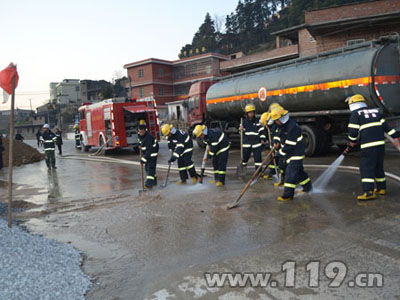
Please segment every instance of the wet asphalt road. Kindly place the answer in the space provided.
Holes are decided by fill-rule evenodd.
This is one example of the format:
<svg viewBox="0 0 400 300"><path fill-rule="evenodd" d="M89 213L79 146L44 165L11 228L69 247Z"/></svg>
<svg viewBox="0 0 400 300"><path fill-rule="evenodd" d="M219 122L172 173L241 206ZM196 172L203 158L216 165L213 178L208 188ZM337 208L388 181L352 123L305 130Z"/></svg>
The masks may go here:
<svg viewBox="0 0 400 300"><path fill-rule="evenodd" d="M226 212L223 205L235 199L246 181L237 179L233 170L229 172L226 186L219 190L205 179L205 184L178 186L174 182L179 178L175 172L171 174L171 182L165 190L155 190L139 198L140 172L138 166L105 162L76 160L71 157L57 160L58 170L49 173L44 162L14 168L18 199L33 202L39 206L16 216L32 230L64 242L70 242L86 254L83 270L95 277L95 287L87 294L89 299L400 299L400 184L388 179L389 195L362 205L354 199L361 190L359 174L342 170L335 174L326 193L297 196L291 203L280 203L274 199L283 191L273 187L270 181L261 180L251 188L238 208ZM271 272L279 287L208 288L204 280L204 272ZM347 274L340 288L329 287L329 279L325 274L325 266L332 261L343 262L347 267ZM381 273L384 279L384 287L348 287L358 272ZM295 287L284 287L282 264L288 260L295 261L297 266ZM310 261L320 261L319 287L310 287L305 265ZM400 177L399 155L389 148L386 159L386 170ZM323 157L306 159L305 164L330 164L340 154L334 151ZM66 141L65 154L87 157L87 153L74 151L72 142ZM159 163L165 164L169 155L166 144L162 142ZM131 153L111 154L110 156L138 161L138 156ZM240 152L233 150L229 159L230 167L236 166ZM345 159L344 165L357 166L357 153ZM314 181L323 169L306 169ZM199 165L203 152L196 148L194 162ZM6 179L6 170L0 170L0 179ZM160 182L165 178L165 172L159 172Z"/></svg>

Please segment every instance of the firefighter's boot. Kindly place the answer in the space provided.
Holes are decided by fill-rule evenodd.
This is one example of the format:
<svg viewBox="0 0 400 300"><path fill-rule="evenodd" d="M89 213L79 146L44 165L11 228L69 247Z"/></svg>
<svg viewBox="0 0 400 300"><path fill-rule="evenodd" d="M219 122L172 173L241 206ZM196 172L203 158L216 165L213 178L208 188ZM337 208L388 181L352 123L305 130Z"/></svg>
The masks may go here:
<svg viewBox="0 0 400 300"><path fill-rule="evenodd" d="M215 184L217 182L213 179L208 182L211 184Z"/></svg>
<svg viewBox="0 0 400 300"><path fill-rule="evenodd" d="M279 201L284 201L282 202L286 201L290 201L294 199L291 197L286 197L280 196L276 199Z"/></svg>
<svg viewBox="0 0 400 300"><path fill-rule="evenodd" d="M272 180L272 176L270 175L263 175L263 178L267 180Z"/></svg>
<svg viewBox="0 0 400 300"><path fill-rule="evenodd" d="M357 196L357 200L364 201L372 200L376 198L375 192L373 191L367 191L369 192L364 192L364 194Z"/></svg>
<svg viewBox="0 0 400 300"><path fill-rule="evenodd" d="M186 184L186 180L184 180L180 179L177 183L179 185Z"/></svg>
<svg viewBox="0 0 400 300"><path fill-rule="evenodd" d="M196 184L198 180L198 176L196 176L192 178L192 183L195 184Z"/></svg>
<svg viewBox="0 0 400 300"><path fill-rule="evenodd" d="M379 189L375 188L374 191L375 194L382 195L386 195L386 189Z"/></svg>
<svg viewBox="0 0 400 300"><path fill-rule="evenodd" d="M219 182L216 183L217 188L218 187L220 187L224 186L224 183L223 183L219 181Z"/></svg>
<svg viewBox="0 0 400 300"><path fill-rule="evenodd" d="M282 182L278 182L274 183L274 186L277 187L283 187L284 186L284 182L280 181Z"/></svg>

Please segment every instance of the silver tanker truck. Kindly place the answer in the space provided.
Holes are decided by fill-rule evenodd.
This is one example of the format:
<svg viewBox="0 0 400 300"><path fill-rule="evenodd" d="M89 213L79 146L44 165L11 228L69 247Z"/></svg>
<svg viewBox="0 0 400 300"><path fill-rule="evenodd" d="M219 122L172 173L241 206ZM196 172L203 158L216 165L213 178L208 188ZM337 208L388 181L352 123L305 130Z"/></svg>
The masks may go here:
<svg viewBox="0 0 400 300"><path fill-rule="evenodd" d="M290 115L296 119L301 124L306 145L306 154L310 156L322 153L333 144L341 146L346 145L346 138L347 126L350 112L344 100L349 96L356 94L362 94L366 99L370 107L378 108L393 127L400 128L400 47L398 34L391 36L382 38L378 41L373 41L331 51L308 57L287 61L264 67L228 76L213 84L209 82L198 83L194 84L190 91L188 101L188 121L191 126L201 123L205 123L212 127L218 126L230 135L231 140L235 141L239 138L238 131L239 121L243 114L245 105L249 103L255 104L257 115L267 111L270 103L277 102L290 111Z"/></svg>

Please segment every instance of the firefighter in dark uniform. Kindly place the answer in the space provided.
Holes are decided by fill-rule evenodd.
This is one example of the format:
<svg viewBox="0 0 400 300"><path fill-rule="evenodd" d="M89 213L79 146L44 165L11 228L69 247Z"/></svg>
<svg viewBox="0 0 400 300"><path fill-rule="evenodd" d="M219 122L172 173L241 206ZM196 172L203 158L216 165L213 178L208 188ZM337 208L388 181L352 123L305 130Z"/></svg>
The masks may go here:
<svg viewBox="0 0 400 300"><path fill-rule="evenodd" d="M0 169L4 168L3 167L3 157L2 152L5 150L3 144L2 138L2 134L0 134Z"/></svg>
<svg viewBox="0 0 400 300"><path fill-rule="evenodd" d="M61 130L58 128L56 128L55 133L55 134L57 138L56 144L58 148L59 152L59 155L62 156L62 144L63 146L62 134Z"/></svg>
<svg viewBox="0 0 400 300"><path fill-rule="evenodd" d="M198 138L203 139L210 149L208 155L208 159L212 158L213 160L214 175L215 181L217 187L222 187L225 183L226 172L230 143L228 138L220 129L214 128L209 129L206 125L197 125L192 133ZM212 180L210 183L214 183Z"/></svg>
<svg viewBox="0 0 400 300"><path fill-rule="evenodd" d="M139 124L139 144L141 148L142 157L141 158L141 163L145 165L146 177L145 188L150 189L157 184L156 167L159 148L158 142L147 130L146 123L142 119Z"/></svg>
<svg viewBox="0 0 400 300"><path fill-rule="evenodd" d="M50 168L56 169L55 147L55 145L57 138L55 134L50 130L50 126L48 124L44 124L43 129L44 130L42 134L41 139L44 148L45 154L45 158L48 169L52 169Z"/></svg>
<svg viewBox="0 0 400 300"><path fill-rule="evenodd" d="M75 140L75 148L77 149L81 149L81 140L79 128L77 124L75 124L73 128L74 128Z"/></svg>
<svg viewBox="0 0 400 300"><path fill-rule="evenodd" d="M301 129L295 120L290 118L288 112L282 106L277 106L271 109L271 118L280 128L280 135L279 133L280 142L274 145L275 149L279 148L278 155L279 159L285 161L287 165L285 172L284 192L283 195L278 197L277 200L284 201L293 200L296 185L299 184L303 187L303 192L310 192L312 189L312 185L311 180L307 173L304 171L303 160L305 157L305 150L302 133Z"/></svg>
<svg viewBox="0 0 400 300"><path fill-rule="evenodd" d="M280 136L279 138L280 129L270 117L270 112L266 112L261 115L260 120L260 124L264 126L267 133L269 129L271 136L271 145L269 145L270 149L275 149L276 144L276 150L279 150ZM276 174L276 171L280 172L280 182L274 183L274 186L282 186L283 188L284 182L284 172L286 165L283 160L279 161L278 157L274 152L275 157L275 163L273 159L269 162L268 167L270 169L269 174L265 175L264 174L264 178L269 180L273 178L271 177ZM274 102L270 107L270 109L276 105ZM275 164L276 163L276 170L275 168Z"/></svg>
<svg viewBox="0 0 400 300"><path fill-rule="evenodd" d="M244 135L243 142L243 158L242 165L247 166L251 153L253 153L255 165L256 170L261 165L262 161L261 157L263 145L265 144L266 137L264 128L259 122L255 115L255 104L247 104L245 108L246 117L244 117L243 122L243 127L238 128L243 131Z"/></svg>
<svg viewBox="0 0 400 300"><path fill-rule="evenodd" d="M180 178L177 184L185 184L188 178L188 172L191 177L193 184L196 184L198 178L192 158L193 150L193 142L190 136L185 132L181 130L176 130L172 124L165 124L161 127L161 131L164 136L168 137L168 147L173 153L168 163L170 164L176 160L178 160L178 167Z"/></svg>
<svg viewBox="0 0 400 300"><path fill-rule="evenodd" d="M365 102L365 98L360 93L346 99L349 105L351 112L350 120L348 126L350 146L355 148L358 139L361 151L360 160L360 172L363 189L363 194L356 198L361 201L375 199L377 194L386 195L386 181L384 169L385 141L384 134L385 132L393 138L399 138L399 134L396 130L392 129L382 117L377 109L370 109ZM347 154L349 148L344 152Z"/></svg>

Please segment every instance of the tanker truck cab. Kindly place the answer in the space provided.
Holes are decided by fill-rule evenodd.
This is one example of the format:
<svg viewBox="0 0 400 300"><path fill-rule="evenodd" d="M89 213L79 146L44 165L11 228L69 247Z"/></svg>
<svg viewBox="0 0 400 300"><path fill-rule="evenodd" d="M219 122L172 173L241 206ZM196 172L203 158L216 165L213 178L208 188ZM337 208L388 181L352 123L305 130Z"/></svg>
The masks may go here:
<svg viewBox="0 0 400 300"><path fill-rule="evenodd" d="M115 98L102 101L97 103L84 105L79 108L81 139L84 151L88 151L92 147L102 147L107 150L126 148L131 148L137 151L139 146L138 137L138 128L140 120L145 120L150 133L159 140L160 138L158 119L158 115L154 99L147 99L136 101L130 101L124 98Z"/></svg>
<svg viewBox="0 0 400 300"><path fill-rule="evenodd" d="M207 110L206 103L206 95L208 88L215 82L211 81L201 81L195 83L191 85L186 103L188 109L187 122L189 127L193 129L195 125L204 123L205 118Z"/></svg>

